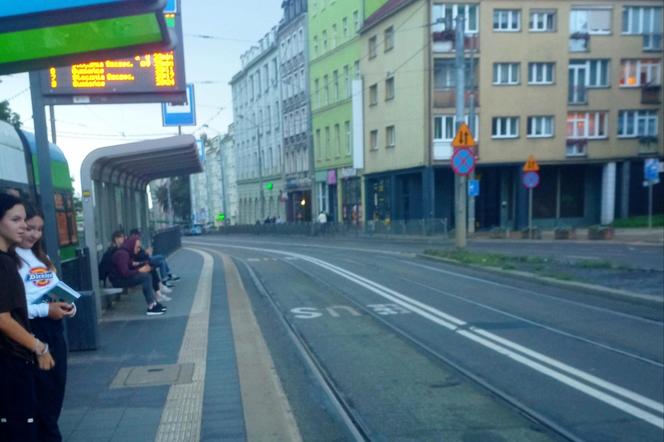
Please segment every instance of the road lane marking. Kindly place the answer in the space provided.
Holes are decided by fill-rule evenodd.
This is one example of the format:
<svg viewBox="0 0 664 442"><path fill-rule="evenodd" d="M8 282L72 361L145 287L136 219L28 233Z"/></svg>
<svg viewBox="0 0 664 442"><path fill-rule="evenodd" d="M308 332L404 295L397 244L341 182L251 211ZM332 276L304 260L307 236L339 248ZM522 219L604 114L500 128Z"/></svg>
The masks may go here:
<svg viewBox="0 0 664 442"><path fill-rule="evenodd" d="M408 309L433 322L474 341L573 388L660 428L664 430L664 417L657 416L570 377L554 370L528 358L535 358L545 363L555 362L553 366L568 373L646 407L664 413L664 405L641 395L589 374L507 340L479 328L471 327L464 321L388 288L380 284L320 259L291 252L243 246L221 245L226 247L267 252L290 256L294 256L335 273L367 289ZM510 344L509 346L500 345L501 340ZM528 351L521 354L515 353L523 349Z"/></svg>

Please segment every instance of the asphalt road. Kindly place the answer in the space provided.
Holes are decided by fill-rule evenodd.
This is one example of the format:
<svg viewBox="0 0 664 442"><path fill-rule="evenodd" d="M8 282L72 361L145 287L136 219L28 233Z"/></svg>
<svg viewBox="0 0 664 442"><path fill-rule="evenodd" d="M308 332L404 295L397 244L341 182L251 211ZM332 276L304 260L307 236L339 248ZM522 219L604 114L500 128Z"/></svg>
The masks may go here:
<svg viewBox="0 0 664 442"><path fill-rule="evenodd" d="M622 440L661 441L664 436L664 314L662 308L599 297L417 259L411 254L422 250L421 244L264 237L208 237L185 240L185 245L218 250L233 257L244 268L245 286L253 286L252 273L266 292L253 291L254 309L268 309L261 298L270 297L305 345L371 440L423 440L496 441L565 439L595 441ZM308 416L306 399L286 389L304 433L322 440L335 440L316 433L313 413ZM270 314L258 314L263 332L279 333L277 325L269 323ZM289 377L277 350L271 348L280 376ZM637 257L641 248L625 251Z"/></svg>

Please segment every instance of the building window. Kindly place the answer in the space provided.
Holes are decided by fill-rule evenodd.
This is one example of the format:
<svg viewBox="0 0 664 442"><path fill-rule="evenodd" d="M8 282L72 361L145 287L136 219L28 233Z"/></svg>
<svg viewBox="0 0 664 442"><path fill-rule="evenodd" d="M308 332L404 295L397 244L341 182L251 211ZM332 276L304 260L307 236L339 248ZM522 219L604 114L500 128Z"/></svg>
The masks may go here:
<svg viewBox="0 0 664 442"><path fill-rule="evenodd" d="M360 28L360 24L359 15L358 11L354 11L353 14L354 31L358 32Z"/></svg>
<svg viewBox="0 0 664 442"><path fill-rule="evenodd" d="M340 157L341 153L341 139L340 128L339 124L335 124L334 128L335 132L335 143L336 147L335 152L335 156L336 158Z"/></svg>
<svg viewBox="0 0 664 442"><path fill-rule="evenodd" d="M344 98L346 98L350 97L351 93L351 83L349 67L350 66L346 65L344 67L344 75L345 93Z"/></svg>
<svg viewBox="0 0 664 442"><path fill-rule="evenodd" d="M440 116L434 117L434 141L441 141L450 142L454 139L455 133L455 117L451 115L444 116Z"/></svg>
<svg viewBox="0 0 664 442"><path fill-rule="evenodd" d="M550 63L529 63L528 76L528 83L537 85L548 84L553 84L554 80L554 63Z"/></svg>
<svg viewBox="0 0 664 442"><path fill-rule="evenodd" d="M320 88L319 79L315 79L314 82L314 106L316 107L320 107L321 105Z"/></svg>
<svg viewBox="0 0 664 442"><path fill-rule="evenodd" d="M395 88L394 77L391 77L386 79L385 84L385 99L386 101L394 99L395 93Z"/></svg>
<svg viewBox="0 0 664 442"><path fill-rule="evenodd" d="M314 57L317 57L319 54L318 37L315 35L314 34L312 41L313 39L313 53Z"/></svg>
<svg viewBox="0 0 664 442"><path fill-rule="evenodd" d="M611 30L611 9L572 9L570 13L570 33L573 34L577 33L581 34L602 35L610 34Z"/></svg>
<svg viewBox="0 0 664 442"><path fill-rule="evenodd" d="M372 36L369 40L368 42L369 46L368 48L369 52L369 58L375 58L377 54L377 38L376 36Z"/></svg>
<svg viewBox="0 0 664 442"><path fill-rule="evenodd" d="M396 144L395 126L391 125L386 127L386 147L389 148L394 148Z"/></svg>
<svg viewBox="0 0 664 442"><path fill-rule="evenodd" d="M321 153L322 155L321 135L321 133L320 129L316 129L316 143L315 141L316 147L316 158L318 159L322 158Z"/></svg>
<svg viewBox="0 0 664 442"><path fill-rule="evenodd" d="M494 63L493 68L493 85L515 85L519 83L519 71L520 63Z"/></svg>
<svg viewBox="0 0 664 442"><path fill-rule="evenodd" d="M662 7L645 7L639 6L637 7L624 7L622 15L622 33L628 35L643 35L643 50L662 50Z"/></svg>
<svg viewBox="0 0 664 442"><path fill-rule="evenodd" d="M328 31L324 30L322 32L322 50L324 54L328 49L328 43L327 32Z"/></svg>
<svg viewBox="0 0 664 442"><path fill-rule="evenodd" d="M386 52L394 48L394 28L391 26L384 31L384 51Z"/></svg>
<svg viewBox="0 0 664 442"><path fill-rule="evenodd" d="M661 60L655 59L630 59L621 61L620 82L620 87L629 87L652 86L661 85Z"/></svg>
<svg viewBox="0 0 664 442"><path fill-rule="evenodd" d="M609 60L599 59L593 60L572 60L569 65L571 76L570 83L581 84L589 88L608 87L609 85Z"/></svg>
<svg viewBox="0 0 664 442"><path fill-rule="evenodd" d="M344 37L348 37L349 33L348 23L348 19L347 17L343 17L342 21L343 35Z"/></svg>
<svg viewBox="0 0 664 442"><path fill-rule="evenodd" d="M454 20L458 14L463 15L466 19L464 32L467 34L478 32L478 5L474 4L434 4L432 7L432 32L436 33L441 32L447 29L450 22L452 24L451 28L454 28Z"/></svg>
<svg viewBox="0 0 664 442"><path fill-rule="evenodd" d="M607 137L607 120L608 114L605 112L568 112L567 117L567 139L599 139Z"/></svg>
<svg viewBox="0 0 664 442"><path fill-rule="evenodd" d="M331 48L335 48L337 44L337 25L333 23L332 27L331 46Z"/></svg>
<svg viewBox="0 0 664 442"><path fill-rule="evenodd" d="M330 148L331 142L330 129L329 127L325 127L325 158L328 159L330 158Z"/></svg>
<svg viewBox="0 0 664 442"><path fill-rule="evenodd" d="M456 83L456 76L455 63L454 59L436 59L434 62L434 88L438 90L454 88ZM466 60L464 66L464 72L465 78L470 78L470 60Z"/></svg>
<svg viewBox="0 0 664 442"><path fill-rule="evenodd" d="M323 105L328 105L330 102L329 86L329 82L328 75L324 75L323 82Z"/></svg>
<svg viewBox="0 0 664 442"><path fill-rule="evenodd" d="M373 150L377 150L378 148L378 130L372 130L370 133L370 149Z"/></svg>
<svg viewBox="0 0 664 442"><path fill-rule="evenodd" d="M345 124L345 137L346 141L345 145L346 151L346 155L350 155L351 153L352 141L351 134L352 136L350 123L349 121L345 121L344 126Z"/></svg>
<svg viewBox="0 0 664 442"><path fill-rule="evenodd" d="M494 117L492 120L492 138L517 138L519 130L518 126L519 121L519 117Z"/></svg>
<svg viewBox="0 0 664 442"><path fill-rule="evenodd" d="M553 116L533 116L527 118L527 136L529 137L536 138L553 137L554 133Z"/></svg>
<svg viewBox="0 0 664 442"><path fill-rule="evenodd" d="M519 10L495 9L493 15L493 30L501 32L516 32L520 31L521 11Z"/></svg>
<svg viewBox="0 0 664 442"><path fill-rule="evenodd" d="M619 111L618 120L618 136L620 137L629 138L651 136L657 136L657 111L653 110L625 110Z"/></svg>
<svg viewBox="0 0 664 442"><path fill-rule="evenodd" d="M339 82L339 78L338 71L336 70L334 71L333 72L333 89L334 87L333 96L335 101L338 101L340 98Z"/></svg>
<svg viewBox="0 0 664 442"><path fill-rule="evenodd" d="M530 14L529 29L532 32L555 32L556 26L556 11L545 11L531 10Z"/></svg>
<svg viewBox="0 0 664 442"><path fill-rule="evenodd" d="M369 91L369 104L372 106L377 105L377 95L378 97L377 89L377 84L375 84L370 86Z"/></svg>

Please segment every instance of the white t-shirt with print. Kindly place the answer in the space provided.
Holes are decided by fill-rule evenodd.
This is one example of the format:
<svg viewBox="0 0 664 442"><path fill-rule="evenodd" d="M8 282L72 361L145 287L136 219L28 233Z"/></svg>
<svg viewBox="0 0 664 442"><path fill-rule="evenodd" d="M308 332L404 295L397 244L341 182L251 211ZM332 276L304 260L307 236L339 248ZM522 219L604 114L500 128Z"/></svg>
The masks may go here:
<svg viewBox="0 0 664 442"><path fill-rule="evenodd" d="M48 303L44 303L34 304L37 300L50 290L58 283L59 279L54 271L49 269L47 265L39 260L30 249L25 249L17 247L16 252L21 259L21 266L19 270L20 275L24 283L26 294L28 309L28 315L30 319L38 317L48 317L49 307Z"/></svg>

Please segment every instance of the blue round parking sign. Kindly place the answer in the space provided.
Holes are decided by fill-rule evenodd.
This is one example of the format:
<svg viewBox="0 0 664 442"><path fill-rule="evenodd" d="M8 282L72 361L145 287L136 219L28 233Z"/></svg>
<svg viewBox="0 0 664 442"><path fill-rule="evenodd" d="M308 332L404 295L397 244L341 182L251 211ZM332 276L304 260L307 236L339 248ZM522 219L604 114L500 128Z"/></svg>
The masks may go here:
<svg viewBox="0 0 664 442"><path fill-rule="evenodd" d="M456 149L456 150L451 159L451 164L452 168L457 175L467 175L471 173L474 169L475 165L475 159L473 151L470 149Z"/></svg>
<svg viewBox="0 0 664 442"><path fill-rule="evenodd" d="M538 173L533 171L528 171L530 172L525 172L522 176L522 182L525 187L529 189L530 189L534 188L538 186L540 182L540 177Z"/></svg>

